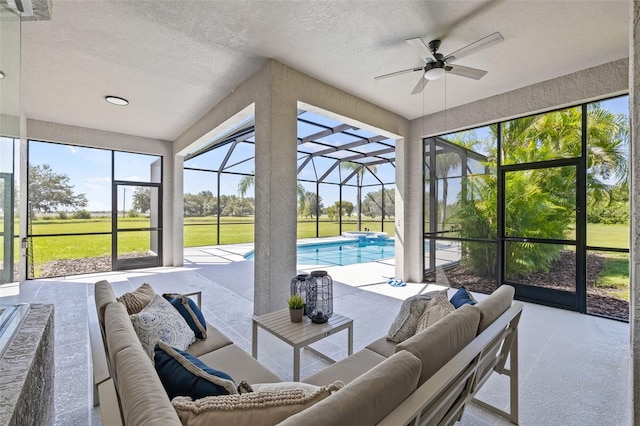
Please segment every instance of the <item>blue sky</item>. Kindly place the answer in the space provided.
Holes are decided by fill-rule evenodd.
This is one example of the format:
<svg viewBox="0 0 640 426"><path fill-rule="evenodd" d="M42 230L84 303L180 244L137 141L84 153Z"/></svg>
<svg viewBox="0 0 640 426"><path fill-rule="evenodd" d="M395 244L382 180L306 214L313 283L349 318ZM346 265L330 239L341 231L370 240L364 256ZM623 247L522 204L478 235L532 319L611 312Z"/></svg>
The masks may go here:
<svg viewBox="0 0 640 426"><path fill-rule="evenodd" d="M111 151L105 150L31 141L29 147L30 164L35 165L50 164L55 173L68 175L70 184L74 186L74 192L86 194L88 201L87 211L111 211ZM150 182L150 164L159 158L155 156L117 152L115 158L115 179L139 182ZM131 206L131 191L127 191L125 202L126 206Z"/></svg>
<svg viewBox="0 0 640 426"><path fill-rule="evenodd" d="M32 164L50 164L56 173L63 173L69 176L75 192L86 194L89 203L87 209L91 211L111 211L111 151L50 143L30 142L29 153ZM149 181L150 164L158 157L145 155L124 153L116 153L116 179L132 181ZM205 190L209 190L215 193L217 187L216 174L186 171L184 182L185 193L195 193ZM621 97L601 102L602 106L615 113L628 115L628 96ZM238 183L242 177L233 175L224 175L220 183L222 193L228 195L238 195ZM338 201L338 187L327 185L321 187L321 195L324 205L328 206ZM393 182L395 178L395 169L389 165L378 166L378 175L385 182ZM8 169L9 165L5 164L8 156L7 144L3 142L2 161L0 165L3 171ZM236 167L237 171L250 172L254 169L252 161ZM355 199L355 189L345 188L342 196L346 199ZM474 130L477 136L482 137L488 135L487 127ZM131 204L131 191L127 191L124 201L128 209ZM223 156L223 152L211 154L207 161L220 161L213 158ZM253 155L245 149L239 153L239 158ZM197 160L192 160L191 165L205 168L207 164L198 164ZM309 170L305 170L304 177L313 178ZM315 185L305 184L308 190L313 190ZM364 189L363 194L380 188ZM336 124L330 119L323 118L330 125ZM456 194L454 188L450 187L450 194ZM253 196L252 189L246 196ZM370 176L365 181L373 182ZM322 174L322 170L318 170L318 174ZM118 200L122 200L120 193Z"/></svg>

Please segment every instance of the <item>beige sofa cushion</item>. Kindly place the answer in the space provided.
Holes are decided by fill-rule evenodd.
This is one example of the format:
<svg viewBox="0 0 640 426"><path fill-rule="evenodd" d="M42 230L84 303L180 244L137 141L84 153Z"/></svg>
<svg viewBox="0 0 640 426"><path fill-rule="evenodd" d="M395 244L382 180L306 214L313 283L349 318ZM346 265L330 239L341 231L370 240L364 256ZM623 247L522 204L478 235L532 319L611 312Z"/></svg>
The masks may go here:
<svg viewBox="0 0 640 426"><path fill-rule="evenodd" d="M340 361L325 368L317 373L310 376L301 381L319 386L337 381L341 381L346 384L351 382L362 374L386 360L385 357L368 349L364 349Z"/></svg>
<svg viewBox="0 0 640 426"><path fill-rule="evenodd" d="M475 338L480 318L480 310L473 305L464 305L428 328L396 346L396 352L406 350L412 353L422 361L422 370L418 384L420 386L462 349Z"/></svg>
<svg viewBox="0 0 640 426"><path fill-rule="evenodd" d="M230 339L210 324L207 323L207 338L203 340L197 340L188 347L186 351L187 352L197 357L207 353L218 349L233 343Z"/></svg>
<svg viewBox="0 0 640 426"><path fill-rule="evenodd" d="M116 302L116 298L113 291L110 283L106 280L102 280L95 283L94 288L94 294L95 302L99 323L104 326L104 312L107 304L109 303Z"/></svg>
<svg viewBox="0 0 640 426"><path fill-rule="evenodd" d="M482 332L511 306L514 297L515 291L514 287L507 285L502 285L490 295L479 302L475 305L480 311L481 316L479 326L477 333L479 334Z"/></svg>
<svg viewBox="0 0 640 426"><path fill-rule="evenodd" d="M115 363L117 375L117 385L123 416L126 424L140 426L175 425L177 426L181 424L177 414L173 408L163 387L149 359L142 348L126 347L115 355Z"/></svg>
<svg viewBox="0 0 640 426"><path fill-rule="evenodd" d="M115 366L115 356L122 350L127 347L135 347L143 350L142 346L137 336L125 307L120 303L111 303L106 306L105 313L105 330L111 366Z"/></svg>
<svg viewBox="0 0 640 426"><path fill-rule="evenodd" d="M243 379L250 384L256 383L281 382L280 378L266 368L250 355L237 345L231 344L209 353L197 357L208 366L217 370L223 371L233 378L236 383L240 383Z"/></svg>
<svg viewBox="0 0 640 426"><path fill-rule="evenodd" d="M395 352L396 343L388 340L386 337L381 337L365 347L366 348L383 356L387 358L393 355Z"/></svg>
<svg viewBox="0 0 640 426"><path fill-rule="evenodd" d="M380 421L409 395L416 389L421 369L421 361L405 350L395 354L355 380L330 397L309 408L302 412L290 417L281 424L282 426L301 425L307 426L348 425L375 425Z"/></svg>
<svg viewBox="0 0 640 426"><path fill-rule="evenodd" d="M290 416L304 410L330 396L333 391L337 391L343 384L339 384L320 388L310 392L300 388L288 389L268 390L237 395L226 395L202 398L194 401L186 397L175 397L172 402L184 426L237 425L268 426L275 425Z"/></svg>

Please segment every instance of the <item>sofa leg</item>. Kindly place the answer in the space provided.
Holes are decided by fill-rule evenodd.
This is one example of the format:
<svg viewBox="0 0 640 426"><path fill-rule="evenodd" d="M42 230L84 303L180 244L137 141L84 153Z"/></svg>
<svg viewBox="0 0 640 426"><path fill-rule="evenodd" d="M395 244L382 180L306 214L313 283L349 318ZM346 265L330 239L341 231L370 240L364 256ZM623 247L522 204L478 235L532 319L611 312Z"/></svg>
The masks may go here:
<svg viewBox="0 0 640 426"><path fill-rule="evenodd" d="M516 327L511 345L511 348L509 352L509 369L503 368L500 373L509 377L509 383L510 403L509 412L506 412L476 398L472 400L474 403L487 410L499 415L514 424L519 424L519 411L518 413L519 401L518 384L519 380L518 375L519 366L518 353L518 331Z"/></svg>

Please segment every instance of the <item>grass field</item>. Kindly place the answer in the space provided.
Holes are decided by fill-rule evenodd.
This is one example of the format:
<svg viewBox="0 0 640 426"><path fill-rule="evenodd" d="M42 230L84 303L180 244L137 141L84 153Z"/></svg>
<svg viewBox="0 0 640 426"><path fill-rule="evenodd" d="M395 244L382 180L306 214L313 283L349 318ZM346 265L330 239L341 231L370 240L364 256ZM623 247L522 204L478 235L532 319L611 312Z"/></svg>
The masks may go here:
<svg viewBox="0 0 640 426"><path fill-rule="evenodd" d="M54 236L50 237L45 235L64 234L111 232L111 217L102 218L61 220L57 219L37 220L32 223L34 265L39 265L53 260L78 259L111 255L111 235ZM184 235L184 247L192 247L218 244L217 239L220 232L220 244L228 244L252 242L254 238L254 217L221 217L220 226L216 226L216 217L185 218ZM134 253L144 253L150 249L150 236L148 231L119 232L118 247L119 254ZM127 218L118 217L118 228L125 229L146 228L150 226L150 219L145 217ZM316 220L302 219L298 223L297 238L312 238L316 236ZM319 237L339 235L339 221L329 221L326 217L320 220L318 228ZM380 231L382 227L380 221L364 217L361 227L374 231ZM351 217L348 222L344 221L342 231L357 230L357 223ZM386 220L384 229L390 236L394 236L393 220ZM16 257L18 247L16 242L15 253ZM15 224L17 233L19 224Z"/></svg>
<svg viewBox="0 0 640 426"><path fill-rule="evenodd" d="M111 217L60 220L56 219L34 221L32 225L33 243L34 266L37 272L41 265L52 260L79 259L111 255ZM222 217L220 226L216 226L216 217L208 217L196 218L185 218L184 233L184 247L193 247L219 244L217 240L219 231L221 244L228 244L252 242L254 237L254 217ZM604 271L598 280L597 285L608 290L615 297L628 300L629 274L628 270L629 254L598 252L607 258ZM627 225L615 225L589 224L587 232L588 238L587 245L596 247L628 248L629 229ZM146 231L119 232L118 248L119 254L144 253L150 249L150 233ZM150 218L140 217L136 218L118 217L118 228L123 229L145 228L150 226ZM297 229L297 238L312 238L316 236L316 221L308 219L299 219ZM321 218L318 227L319 237L339 235L339 222ZM379 219L363 218L361 227L374 231L382 231L382 226ZM357 223L353 218L343 219L342 231L357 231ZM83 233L89 232L105 232L110 234L102 235L66 236L46 237L37 235ZM387 220L384 225L384 231L394 237L394 220ZM18 242L16 238L14 248L16 259L18 254ZM0 244L0 255L3 248ZM575 238L573 234L567 238Z"/></svg>

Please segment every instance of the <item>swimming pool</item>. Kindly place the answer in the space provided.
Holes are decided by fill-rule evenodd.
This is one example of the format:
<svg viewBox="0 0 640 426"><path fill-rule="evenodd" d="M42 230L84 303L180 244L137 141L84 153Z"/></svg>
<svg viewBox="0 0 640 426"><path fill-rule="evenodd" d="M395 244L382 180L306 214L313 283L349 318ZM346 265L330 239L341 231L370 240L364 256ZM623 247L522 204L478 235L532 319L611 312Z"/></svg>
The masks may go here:
<svg viewBox="0 0 640 426"><path fill-rule="evenodd" d="M302 265L321 265L342 266L375 261L387 258L393 258L395 255L395 243L394 239L388 238L386 239L378 239L370 241L361 241L350 239L346 239L342 241L302 244L297 246L297 264ZM254 258L254 252L252 251L243 256L250 260Z"/></svg>

